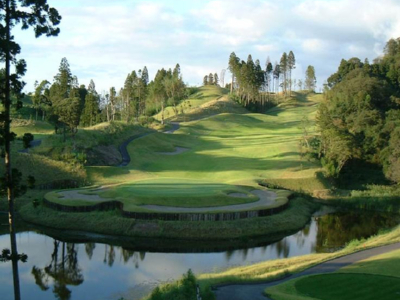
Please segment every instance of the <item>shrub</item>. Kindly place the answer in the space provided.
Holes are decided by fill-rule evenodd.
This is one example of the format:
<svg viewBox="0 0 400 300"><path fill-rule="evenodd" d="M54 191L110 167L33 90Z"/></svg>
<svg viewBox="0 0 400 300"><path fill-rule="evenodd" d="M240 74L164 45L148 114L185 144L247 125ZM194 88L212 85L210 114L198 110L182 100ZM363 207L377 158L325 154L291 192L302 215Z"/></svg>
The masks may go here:
<svg viewBox="0 0 400 300"><path fill-rule="evenodd" d="M34 140L34 136L30 133L25 133L22 139L24 148L26 149L30 147L30 143Z"/></svg>

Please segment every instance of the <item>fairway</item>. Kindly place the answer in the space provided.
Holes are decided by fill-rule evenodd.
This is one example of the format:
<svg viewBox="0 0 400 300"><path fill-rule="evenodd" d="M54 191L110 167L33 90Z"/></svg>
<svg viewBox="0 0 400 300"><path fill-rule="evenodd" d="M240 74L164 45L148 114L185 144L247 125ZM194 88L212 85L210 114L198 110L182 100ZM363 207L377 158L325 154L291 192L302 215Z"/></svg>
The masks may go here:
<svg viewBox="0 0 400 300"><path fill-rule="evenodd" d="M319 164L300 159L299 142L302 138L301 122L305 117L312 121L315 119L316 105L320 99L319 95L299 96L298 100L292 99L290 107L275 107L266 114L244 113L226 113L222 108L219 114L193 121L180 123L180 129L171 134L159 133L151 134L129 144L127 148L132 161L125 167L87 167L89 181L95 185L116 185L106 190L95 192L102 198L119 200L124 202L130 210L137 206L151 204L157 205L187 207L205 207L229 205L257 201L257 197L248 192L255 189L260 189L258 183L265 179L285 178L290 179L301 179L314 178L316 172L320 170ZM238 198L229 196L229 193L247 193L247 197ZM217 95L212 94L213 99L223 96L221 89L213 88ZM311 121L309 132L314 132L314 125ZM230 110L238 104L230 102ZM281 201L282 197L278 196L277 201ZM63 199L63 203L68 203L67 199ZM198 109L193 109L196 116ZM208 93L211 87L206 87ZM177 152L176 149L186 149Z"/></svg>

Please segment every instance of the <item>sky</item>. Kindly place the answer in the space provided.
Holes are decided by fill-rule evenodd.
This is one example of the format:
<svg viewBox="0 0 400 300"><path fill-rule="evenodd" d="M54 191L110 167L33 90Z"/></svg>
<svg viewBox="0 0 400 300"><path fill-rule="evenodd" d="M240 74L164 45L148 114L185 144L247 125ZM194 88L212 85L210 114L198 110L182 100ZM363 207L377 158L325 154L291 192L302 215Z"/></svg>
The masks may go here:
<svg viewBox="0 0 400 300"><path fill-rule="evenodd" d="M26 83L25 92L33 91L35 81L48 80L52 82L62 58L66 57L70 65L72 74L77 76L80 84L88 85L93 78L98 92L107 91L111 87L122 88L127 74L147 66L151 80L159 68L169 69L180 63L184 81L191 86L200 86L205 74L214 73L221 74L222 70L227 68L229 56L232 52L245 61L250 53L254 60L259 59L263 68L268 57L273 63L280 60L283 52L293 51L296 58L296 66L292 78L304 79L307 65L315 66L318 90L330 75L336 71L341 59L356 57L372 60L382 54L384 46L389 39L400 37L400 0L394 0L245 0L160 0L156 1L122 0L48 0L49 4L57 9L62 17L61 32L57 37L35 39L32 30L21 31L15 27L14 32L16 40L23 48L19 57L27 60L28 70L24 79ZM229 82L229 72L224 81Z"/></svg>

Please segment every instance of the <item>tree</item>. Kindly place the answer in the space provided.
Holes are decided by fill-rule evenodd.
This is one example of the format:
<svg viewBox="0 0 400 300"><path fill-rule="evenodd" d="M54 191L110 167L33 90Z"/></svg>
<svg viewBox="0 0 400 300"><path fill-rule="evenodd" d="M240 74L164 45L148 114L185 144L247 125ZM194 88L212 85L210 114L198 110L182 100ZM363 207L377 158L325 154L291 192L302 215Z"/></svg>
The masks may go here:
<svg viewBox="0 0 400 300"><path fill-rule="evenodd" d="M16 194L11 162L11 142L15 136L10 130L11 118L10 120L11 97L11 93L17 96L20 96L24 83L19 79L25 74L26 68L26 64L24 60L17 60L17 56L20 52L20 46L16 43L12 34L12 29L18 24L22 24L22 29L34 28L36 38L43 35L50 36L57 36L60 30L56 27L60 22L61 18L56 10L48 5L46 0L0 0L0 59L5 63L4 80L0 88L1 90L0 95L3 106L3 111L0 116L1 132L1 136L0 140L4 143L5 151L5 186L4 190L7 195L9 215L9 222L11 246L11 252L13 268L14 288L15 299L20 299L20 294L18 278L18 263L17 259L18 255L15 233L14 212L14 197ZM12 63L15 67L15 73L11 74L11 67Z"/></svg>
<svg viewBox="0 0 400 300"><path fill-rule="evenodd" d="M208 84L210 85L214 85L215 84L214 81L214 76L211 72L208 76Z"/></svg>
<svg viewBox="0 0 400 300"><path fill-rule="evenodd" d="M229 65L228 69L229 69L232 75L231 84L231 88L230 92L232 93L234 88L235 74L239 74L238 73L240 69L240 60L233 51L230 55L229 60Z"/></svg>
<svg viewBox="0 0 400 300"><path fill-rule="evenodd" d="M85 98L85 104L83 112L81 117L83 125L84 126L93 126L96 122L98 118L99 112L99 96L96 91L94 83L92 79L88 87L88 92ZM76 112L73 108L72 112Z"/></svg>
<svg viewBox="0 0 400 300"><path fill-rule="evenodd" d="M289 71L288 64L288 57L286 52L284 52L281 58L280 63L280 72L281 72L283 76L282 89L285 96L287 95L288 79L288 69Z"/></svg>
<svg viewBox="0 0 400 300"><path fill-rule="evenodd" d="M48 109L48 108L51 104L49 92L49 88L50 84L47 80L43 80L40 84L36 86L35 91L35 92L32 98L33 104L36 110L36 121L38 118L38 111L42 109L42 120L44 120L46 108Z"/></svg>
<svg viewBox="0 0 400 300"><path fill-rule="evenodd" d="M110 90L109 97L109 101L111 108L111 120L114 121L115 119L116 109L117 101L117 97L115 87L111 87Z"/></svg>
<svg viewBox="0 0 400 300"><path fill-rule="evenodd" d="M214 85L219 85L219 78L217 73L215 73L214 76Z"/></svg>
<svg viewBox="0 0 400 300"><path fill-rule="evenodd" d="M266 79L267 91L270 92L271 90L271 77L273 70L273 66L271 62L269 57L268 56L266 63L266 73L265 71Z"/></svg>
<svg viewBox="0 0 400 300"><path fill-rule="evenodd" d="M208 85L208 75L207 75L205 76L204 76L203 80L203 84L204 86Z"/></svg>
<svg viewBox="0 0 400 300"><path fill-rule="evenodd" d="M288 61L289 79L289 89L290 95L291 97L292 87L292 70L296 68L295 66L296 62L294 53L291 51L290 50L288 57Z"/></svg>
<svg viewBox="0 0 400 300"><path fill-rule="evenodd" d="M276 92L276 94L279 90L279 85L280 77L281 73L280 66L276 61L273 73L274 83L275 81L274 88L274 92Z"/></svg>
<svg viewBox="0 0 400 300"><path fill-rule="evenodd" d="M316 87L316 79L315 70L313 66L309 65L307 68L306 72L306 76L304 84L305 84L305 89L309 90L310 91L314 91Z"/></svg>

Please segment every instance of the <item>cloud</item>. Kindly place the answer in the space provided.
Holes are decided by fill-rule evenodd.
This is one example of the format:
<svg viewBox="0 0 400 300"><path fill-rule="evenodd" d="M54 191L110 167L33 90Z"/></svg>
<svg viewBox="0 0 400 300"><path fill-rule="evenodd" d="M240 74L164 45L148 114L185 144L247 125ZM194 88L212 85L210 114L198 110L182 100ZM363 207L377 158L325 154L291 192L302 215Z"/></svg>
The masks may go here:
<svg viewBox="0 0 400 300"><path fill-rule="evenodd" d="M263 66L268 56L274 61L279 61L283 52L294 51L299 66L314 65L319 77L317 81L321 83L335 71L341 59L357 56L363 59L367 57L371 60L381 54L386 41L390 38L400 36L400 4L397 0L366 1L348 0L306 0L302 1L288 0L281 1L263 0L234 1L228 0L197 1L181 3L177 1L166 1L89 0L84 2L73 0L68 1L60 0L55 4L63 17L60 37L35 39L32 32L16 33L17 39L21 44L23 52L21 56L28 60L28 72L25 80L29 83L27 90L32 89L34 80L51 79L56 74L61 57L67 57L71 65L72 72L78 76L80 83L88 84L90 79L94 79L98 88L107 90L111 86L121 87L128 72L148 66L151 78L159 68L172 68L179 62L184 72L184 80L192 84L200 84L205 74L217 72L226 67L229 55L234 51L243 60L251 53L254 59L259 58ZM295 76L304 76L300 72L300 66Z"/></svg>

